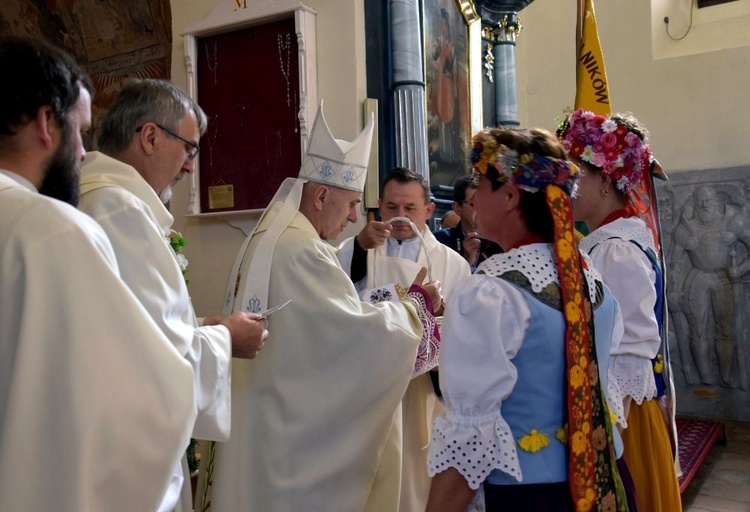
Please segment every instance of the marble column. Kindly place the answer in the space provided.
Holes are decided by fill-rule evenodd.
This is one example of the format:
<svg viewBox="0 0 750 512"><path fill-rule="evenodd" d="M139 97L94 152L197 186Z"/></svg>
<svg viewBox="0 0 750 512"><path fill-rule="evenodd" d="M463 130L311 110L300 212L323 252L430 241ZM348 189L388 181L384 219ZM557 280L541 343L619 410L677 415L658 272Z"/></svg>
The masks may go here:
<svg viewBox="0 0 750 512"><path fill-rule="evenodd" d="M482 21L482 40L483 50L482 63L484 71L483 88L483 109L485 126L519 126L516 82L515 41L523 27L517 13L534 0L475 0L475 4Z"/></svg>
<svg viewBox="0 0 750 512"><path fill-rule="evenodd" d="M390 0L393 79L392 83L394 116L395 156L396 165L405 167L421 175L429 182L429 172L426 128L424 62L422 50L420 7L419 0Z"/></svg>

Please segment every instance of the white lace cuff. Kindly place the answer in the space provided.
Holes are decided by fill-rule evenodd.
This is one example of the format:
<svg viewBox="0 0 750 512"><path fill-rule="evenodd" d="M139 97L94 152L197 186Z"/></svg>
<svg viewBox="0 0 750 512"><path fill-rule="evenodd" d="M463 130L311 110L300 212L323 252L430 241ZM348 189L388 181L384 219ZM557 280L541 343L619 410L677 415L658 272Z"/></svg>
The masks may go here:
<svg viewBox="0 0 750 512"><path fill-rule="evenodd" d="M652 363L649 359L633 355L628 354L624 355L612 355L610 364L623 398L630 396L639 406L645 400L651 399L655 396L657 391L654 377Z"/></svg>
<svg viewBox="0 0 750 512"><path fill-rule="evenodd" d="M425 298L423 294L418 292L408 292L406 299L412 301L416 307L419 319L423 329L412 376L414 378L427 372L438 366L440 341L436 318L429 312Z"/></svg>
<svg viewBox="0 0 750 512"><path fill-rule="evenodd" d="M624 410L624 402L625 396L617 383L617 379L610 366L608 370L608 377L606 395L607 404L610 411L612 413L616 416L616 422L623 428L627 428L627 423Z"/></svg>
<svg viewBox="0 0 750 512"><path fill-rule="evenodd" d="M434 420L433 433L428 455L428 473L431 477L453 466L466 480L471 489L476 491L494 469L499 469L521 482L522 476L515 445L515 441L509 426L499 413L495 413L479 417L467 416L460 416L447 412Z"/></svg>

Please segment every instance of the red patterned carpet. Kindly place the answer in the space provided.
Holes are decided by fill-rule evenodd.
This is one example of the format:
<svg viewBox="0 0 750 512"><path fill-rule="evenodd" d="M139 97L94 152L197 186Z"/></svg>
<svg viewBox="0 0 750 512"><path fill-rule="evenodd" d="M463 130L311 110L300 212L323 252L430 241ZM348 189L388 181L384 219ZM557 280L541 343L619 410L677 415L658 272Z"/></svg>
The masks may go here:
<svg viewBox="0 0 750 512"><path fill-rule="evenodd" d="M679 477L680 492L684 491L696 473L708 453L717 440L724 439L724 424L718 421L686 418L677 418L676 422L679 447L679 458L683 476Z"/></svg>

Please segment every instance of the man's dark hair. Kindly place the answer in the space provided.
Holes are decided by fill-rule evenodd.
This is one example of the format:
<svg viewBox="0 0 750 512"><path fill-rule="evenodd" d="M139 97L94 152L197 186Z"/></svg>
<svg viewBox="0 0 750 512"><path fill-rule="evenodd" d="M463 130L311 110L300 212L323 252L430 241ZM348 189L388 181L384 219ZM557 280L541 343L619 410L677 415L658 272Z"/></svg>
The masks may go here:
<svg viewBox="0 0 750 512"><path fill-rule="evenodd" d="M64 125L68 113L77 101L80 93L79 83L93 95L94 88L90 79L68 54L53 46L42 42L16 37L1 37L0 42L0 69L6 70L6 76L0 83L0 139L13 135L19 127L35 117L41 107L50 106L60 124Z"/></svg>
<svg viewBox="0 0 750 512"><path fill-rule="evenodd" d="M454 184L453 195L453 201L461 205L466 199L466 190L469 188L477 188L477 185L475 177L471 175L464 175L457 179Z"/></svg>
<svg viewBox="0 0 750 512"><path fill-rule="evenodd" d="M395 181L402 184L407 184L413 182L420 184L424 192L425 204L428 204L431 200L431 196L429 188L422 176L411 171L403 167L397 167L387 173L381 185L380 196L382 199L385 186L391 181Z"/></svg>

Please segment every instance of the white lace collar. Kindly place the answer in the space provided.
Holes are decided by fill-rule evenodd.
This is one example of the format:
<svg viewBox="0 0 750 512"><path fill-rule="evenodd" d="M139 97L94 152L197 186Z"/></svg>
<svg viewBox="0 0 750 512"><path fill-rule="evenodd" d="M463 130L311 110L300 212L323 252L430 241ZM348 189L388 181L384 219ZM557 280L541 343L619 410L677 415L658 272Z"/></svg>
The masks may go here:
<svg viewBox="0 0 750 512"><path fill-rule="evenodd" d="M475 273L498 277L510 271L518 271L529 280L532 290L537 293L541 291L551 283L559 283L558 273L554 257L551 248L551 244L543 243L536 243L523 246L504 253L494 255L480 264ZM585 278L589 287L589 292L592 302L597 302L598 298L596 288L596 282L601 281L601 277L595 269L588 255L581 253L585 262L584 269Z"/></svg>
<svg viewBox="0 0 750 512"><path fill-rule="evenodd" d="M651 249L656 254L658 254L655 245L652 234L650 230L643 220L636 217L620 218L612 222L598 228L585 237L579 244L579 248L583 251L588 254L598 245L608 239L616 238L628 241L634 241L645 250Z"/></svg>

